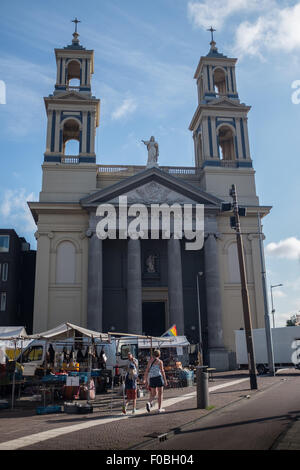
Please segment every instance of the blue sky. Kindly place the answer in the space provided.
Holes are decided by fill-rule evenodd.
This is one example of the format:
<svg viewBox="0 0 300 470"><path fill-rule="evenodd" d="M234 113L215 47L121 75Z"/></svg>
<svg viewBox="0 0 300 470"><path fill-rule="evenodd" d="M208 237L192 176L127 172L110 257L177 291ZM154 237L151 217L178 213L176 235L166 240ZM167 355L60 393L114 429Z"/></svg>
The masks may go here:
<svg viewBox="0 0 300 470"><path fill-rule="evenodd" d="M93 79L93 94L101 99L101 118L96 140L97 164L144 164L146 157L144 145L140 141L154 134L160 145L160 164L190 166L194 161L192 137L188 127L197 104L197 94L193 76L200 57L208 53L210 36L206 29L213 25L217 30L215 37L220 52L239 59L237 66L237 83L241 100L252 107L249 117L250 147L256 173L257 190L262 204L274 206L264 223L267 271L269 284L283 283L284 287L273 290L278 326L284 326L287 318L300 310L300 221L298 216L300 160L300 105L292 102L292 83L300 78L300 2L268 0L191 0L115 0L59 1L16 0L1 4L0 57L0 79L6 83L6 104L0 104L0 227L13 227L35 247L34 224L26 206L26 200L37 200L41 186L41 165L45 148L46 117L42 98L52 93L55 81L55 66L54 47L63 47L71 42L73 29L72 19L76 16L83 22L79 25L81 45L95 51L95 73Z"/></svg>

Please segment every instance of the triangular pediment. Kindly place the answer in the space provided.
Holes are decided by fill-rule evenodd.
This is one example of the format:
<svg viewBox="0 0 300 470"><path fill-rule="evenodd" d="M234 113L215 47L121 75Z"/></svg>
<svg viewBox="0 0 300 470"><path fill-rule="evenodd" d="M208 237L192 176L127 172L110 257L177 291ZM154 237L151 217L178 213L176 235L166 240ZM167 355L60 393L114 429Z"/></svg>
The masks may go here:
<svg viewBox="0 0 300 470"><path fill-rule="evenodd" d="M84 207L94 207L102 203L118 204L120 196L126 196L128 204L138 203L147 205L152 204L161 204L165 203L170 205L175 203L184 204L202 204L212 207L220 207L221 200L210 194L186 182L181 178L177 178L158 168L151 168L140 172L116 184L98 191L91 195L82 199L80 204Z"/></svg>
<svg viewBox="0 0 300 470"><path fill-rule="evenodd" d="M196 202L196 201L185 195L177 191L170 189L157 181L150 181L135 188L122 194L127 197L128 204L135 204L135 203L148 205L149 204L160 204L164 203L171 204L177 203L182 204L191 204ZM113 204L117 204L119 200L118 196L106 202Z"/></svg>
<svg viewBox="0 0 300 470"><path fill-rule="evenodd" d="M213 105L215 107L224 107L224 106L228 107L228 105L234 107L238 108L241 107L245 107L245 105L240 103L240 101L235 99L231 99L225 96L223 97L210 100L207 104L207 106Z"/></svg>
<svg viewBox="0 0 300 470"><path fill-rule="evenodd" d="M55 99L60 100L74 100L74 99L78 100L82 100L84 101L90 99L90 97L88 96L84 96L78 92L72 91L64 93L62 93L60 94L55 96Z"/></svg>

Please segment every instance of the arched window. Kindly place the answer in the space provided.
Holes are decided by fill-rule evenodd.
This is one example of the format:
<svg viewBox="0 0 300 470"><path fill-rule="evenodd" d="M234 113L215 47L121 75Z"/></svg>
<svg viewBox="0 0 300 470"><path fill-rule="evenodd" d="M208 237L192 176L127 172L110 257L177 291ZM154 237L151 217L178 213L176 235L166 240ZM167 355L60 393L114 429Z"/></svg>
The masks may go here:
<svg viewBox="0 0 300 470"><path fill-rule="evenodd" d="M70 140L65 143L64 152L64 154L67 156L75 156L79 155L79 142L76 140Z"/></svg>
<svg viewBox="0 0 300 470"><path fill-rule="evenodd" d="M239 260L238 259L237 244L235 243L231 243L228 249L228 267L229 283L239 283L241 282L240 277Z"/></svg>
<svg viewBox="0 0 300 470"><path fill-rule="evenodd" d="M79 87L80 85L80 63L77 61L73 60L68 63L67 70L67 85L70 87Z"/></svg>
<svg viewBox="0 0 300 470"><path fill-rule="evenodd" d="M68 84L68 88L71 89L79 90L80 86L80 80L78 79L71 79Z"/></svg>
<svg viewBox="0 0 300 470"><path fill-rule="evenodd" d="M63 127L63 136L62 134L63 142L63 154L66 155L79 155L80 129L79 123L75 120L74 119L70 119L66 121L65 120ZM72 141L70 145L66 146L67 142L70 142L68 141ZM74 145L74 141L77 141L77 145L75 148ZM66 153L68 149L68 152L72 151L72 153ZM77 153L73 153L74 151Z"/></svg>
<svg viewBox="0 0 300 470"><path fill-rule="evenodd" d="M73 243L69 241L64 241L59 244L57 248L56 261L56 284L74 284L76 279L76 254L75 247Z"/></svg>
<svg viewBox="0 0 300 470"><path fill-rule="evenodd" d="M218 138L220 155L221 159L226 160L234 160L235 158L235 154L234 135L233 131L229 126L223 125L225 126L220 127L218 131Z"/></svg>
<svg viewBox="0 0 300 470"><path fill-rule="evenodd" d="M219 94L223 95L227 93L226 84L226 77L225 73L223 69L217 68L214 72L214 82L215 92Z"/></svg>

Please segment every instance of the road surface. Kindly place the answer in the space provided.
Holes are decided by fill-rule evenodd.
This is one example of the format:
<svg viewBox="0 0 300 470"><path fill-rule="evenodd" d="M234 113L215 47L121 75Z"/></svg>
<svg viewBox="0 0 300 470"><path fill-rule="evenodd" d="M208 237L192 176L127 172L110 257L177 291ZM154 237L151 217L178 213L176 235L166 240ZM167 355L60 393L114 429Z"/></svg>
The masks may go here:
<svg viewBox="0 0 300 470"><path fill-rule="evenodd" d="M259 392L250 398L236 403L203 418L196 423L187 427L183 427L178 434L161 443L156 443L155 450L265 450L270 449L278 437L285 431L296 416L300 416L300 376L283 376L278 383L267 390Z"/></svg>

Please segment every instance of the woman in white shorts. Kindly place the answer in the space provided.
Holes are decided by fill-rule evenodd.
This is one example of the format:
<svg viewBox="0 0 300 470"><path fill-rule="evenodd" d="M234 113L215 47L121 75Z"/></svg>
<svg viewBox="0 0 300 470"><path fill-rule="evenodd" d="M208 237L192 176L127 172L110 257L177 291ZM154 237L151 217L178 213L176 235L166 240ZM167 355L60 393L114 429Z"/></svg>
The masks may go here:
<svg viewBox="0 0 300 470"><path fill-rule="evenodd" d="M166 411L162 407L163 387L167 385L167 382L164 369L162 360L160 360L160 350L155 350L153 354L154 356L149 361L145 373L144 379L144 383L148 382L150 389L150 399L146 406L147 411L150 412L153 405L152 404L156 397L156 393L158 396L158 412L162 412Z"/></svg>

